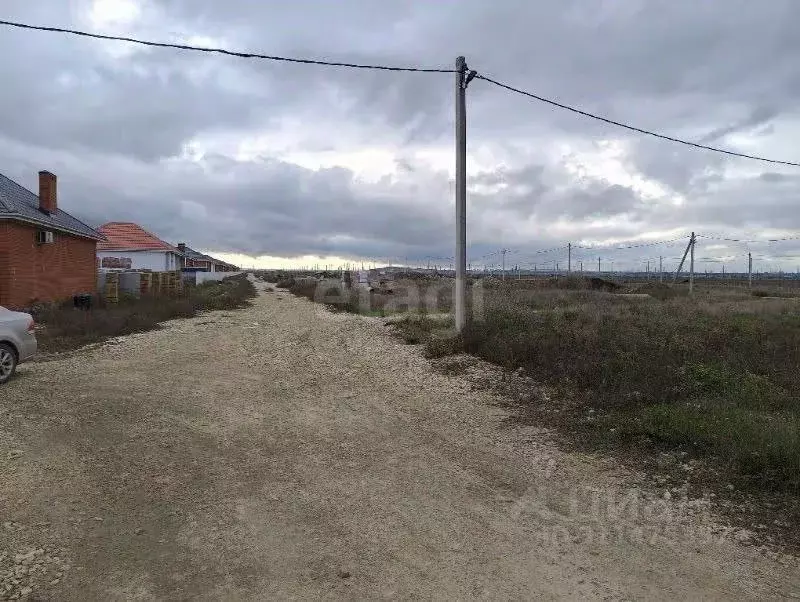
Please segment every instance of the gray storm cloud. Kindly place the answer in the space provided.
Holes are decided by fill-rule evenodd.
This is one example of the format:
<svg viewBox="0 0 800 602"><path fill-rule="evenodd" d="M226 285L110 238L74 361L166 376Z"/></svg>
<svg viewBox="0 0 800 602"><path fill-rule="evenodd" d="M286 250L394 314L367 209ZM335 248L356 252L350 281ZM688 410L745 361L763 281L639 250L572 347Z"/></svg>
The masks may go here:
<svg viewBox="0 0 800 602"><path fill-rule="evenodd" d="M452 188L447 170L426 160L429 149L445 155L452 150L452 77L447 74L384 73L251 61L158 49L113 49L114 44L51 34L2 29L0 41L0 172L33 187L37 169L46 168L58 173L64 207L94 224L113 219L135 220L170 240L189 240L194 247L253 255L423 258L452 255ZM466 54L470 66L495 78L610 117L689 139L790 160L787 138L799 127L794 100L800 90L800 73L792 63L800 48L793 26L800 16L800 5L789 1L708 3L651 1L617 3L444 1L255 3L242 0L141 0L138 19L117 25L132 36L164 40L191 36L218 41L234 49L357 62L450 67L456 54ZM479 167L472 168L469 229L473 255L512 244L527 252L567 242L562 236L586 240L628 239L649 232L771 230L797 228L791 206L800 191L800 176L794 172L648 139L536 103L475 80L469 88L469 148ZM325 148L334 152L377 146L394 154L396 170L382 178L363 177L349 162L320 168L293 163L291 155ZM13 2L3 3L4 18L86 29L91 2ZM591 148L594 141L614 141L624 152L613 171L577 169L568 149ZM215 140L246 141L256 137L263 146L246 156L213 145ZM644 197L636 179L657 184L663 198ZM188 151L200 140L206 141L202 160ZM569 224L564 236L547 225Z"/></svg>

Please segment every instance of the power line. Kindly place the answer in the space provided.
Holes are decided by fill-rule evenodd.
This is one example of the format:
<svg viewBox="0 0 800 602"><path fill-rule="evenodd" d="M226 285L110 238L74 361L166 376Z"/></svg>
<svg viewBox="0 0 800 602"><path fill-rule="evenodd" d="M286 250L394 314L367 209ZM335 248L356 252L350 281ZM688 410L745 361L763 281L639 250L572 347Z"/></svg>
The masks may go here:
<svg viewBox="0 0 800 602"><path fill-rule="evenodd" d="M449 73L454 73L454 69L391 66L330 61L289 57L234 51L221 48L203 47L146 40L122 36L114 36L64 28L34 25L10 21L0 20L0 25L22 29L64 34L96 39L127 42L152 47L166 48L226 55L239 58L268 60L283 62L347 68L371 70L378 70L398 72Z"/></svg>
<svg viewBox="0 0 800 602"><path fill-rule="evenodd" d="M167 48L189 51L210 53L248 59L255 59L302 64L370 70L378 70L396 72L444 73L455 73L455 69L395 66L329 61L234 51L217 47L204 47L146 40L124 36L115 36L59 27L43 26L11 21L0 20L0 25L22 29L53 33L57 33L109 41L119 41L152 47ZM522 90L480 74L475 77L507 90L574 113L639 133L701 149L736 157L789 166L800 167L800 163L778 160L736 152L692 142L640 128L604 117Z"/></svg>
<svg viewBox="0 0 800 602"><path fill-rule="evenodd" d="M0 20L0 25L22 29L53 33L57 33L109 41L119 41L152 47L167 48L189 51L219 54L240 58L267 60L292 63L357 69L399 72L443 73L455 73L455 69L393 66L307 59L236 51L215 47L204 47L146 40L124 36L115 36L59 27L43 26L11 21ZM746 154L692 142L641 128L600 116L520 89L498 81L478 73L475 77L507 90L574 113L639 133L701 149L736 157L789 166L800 167L800 163L778 160Z"/></svg>
<svg viewBox="0 0 800 602"><path fill-rule="evenodd" d="M567 249L567 245L563 246L549 249L538 250L534 251L528 254L542 254Z"/></svg>
<svg viewBox="0 0 800 602"><path fill-rule="evenodd" d="M770 243L794 240L800 240L800 236L795 236L771 239L741 239L710 235L696 235L696 237L701 238L731 242L748 243Z"/></svg>
<svg viewBox="0 0 800 602"><path fill-rule="evenodd" d="M763 254L758 256L754 255L753 256L754 259L770 260L781 259L787 259L796 258L800 257L800 254L776 255L767 255Z"/></svg>
<svg viewBox="0 0 800 602"><path fill-rule="evenodd" d="M686 239L689 236L684 236L667 240L620 246L609 245L607 246L587 246L573 245L573 249L594 250L621 250L637 248L649 247L672 243Z"/></svg>
<svg viewBox="0 0 800 602"><path fill-rule="evenodd" d="M521 253L525 257L536 255L545 254L568 249L568 244L563 246L548 249L544 249L528 251L511 251L514 253ZM522 263L534 263L531 261L527 262Z"/></svg>
<svg viewBox="0 0 800 602"><path fill-rule="evenodd" d="M745 154L705 145L681 139L637 127L594 114L511 86L482 75L478 74L475 79L481 79L504 89L571 112L635 132L700 149L711 151L737 157L755 160L769 163L789 166L800 167L800 163L771 159L763 157Z"/></svg>
<svg viewBox="0 0 800 602"><path fill-rule="evenodd" d="M146 46L225 55L238 58L266 60L299 64L397 72L445 73L462 73L458 70L441 68L407 67L319 60L234 51L215 47L204 47L146 40L123 36L115 36L65 28L34 25L12 21L0 20L0 25L21 29L63 34L101 40L126 42ZM800 167L800 163L778 160L736 152L692 142L640 128L604 117L522 90L470 70L463 87L474 77L488 82L501 88L580 115L632 131L692 147L736 157L789 166ZM574 245L572 249L595 250L620 250L654 246L676 242L686 237L682 237L669 240L623 246L598 247ZM742 243L777 242L800 239L800 237L791 237L763 240L750 240L703 235L697 235L702 238ZM538 250L525 254L532 255L544 254L567 249L570 245L549 249ZM504 249L483 256L476 259L485 259L499 253L520 253L520 251ZM427 257L453 262L454 258Z"/></svg>
<svg viewBox="0 0 800 602"><path fill-rule="evenodd" d="M622 246L606 245L608 246L588 246L572 245L572 251L580 249L586 251L600 250L605 251L623 250L650 247L683 241L688 238L688 235L667 240L654 241L647 243L634 244ZM527 251L518 249L514 250L510 249L506 251L510 254L520 254L524 257L568 250L569 245L564 245L559 247ZM472 262L488 258L495 255L499 255L502 251L495 251L482 256L472 258ZM574 257L581 258L589 258L589 255L574 255ZM533 263L532 261L522 263Z"/></svg>

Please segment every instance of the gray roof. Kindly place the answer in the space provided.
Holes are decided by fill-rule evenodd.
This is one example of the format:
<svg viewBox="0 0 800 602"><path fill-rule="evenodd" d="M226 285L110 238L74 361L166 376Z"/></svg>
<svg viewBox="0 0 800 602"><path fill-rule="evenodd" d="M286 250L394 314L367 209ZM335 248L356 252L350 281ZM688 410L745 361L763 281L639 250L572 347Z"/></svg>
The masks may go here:
<svg viewBox="0 0 800 602"><path fill-rule="evenodd" d="M208 261L219 262L219 261L205 254L196 251L186 246L184 252L187 259L197 260L204 261Z"/></svg>
<svg viewBox="0 0 800 602"><path fill-rule="evenodd" d="M66 232L81 236L99 240L103 238L101 234L59 208L54 214L47 214L39 209L39 197L35 194L0 173L0 219L17 219L33 223L44 227Z"/></svg>
<svg viewBox="0 0 800 602"><path fill-rule="evenodd" d="M234 267L233 265L205 254L199 252L186 246L185 245L184 254L187 259L198 261L208 261L219 264L227 266Z"/></svg>

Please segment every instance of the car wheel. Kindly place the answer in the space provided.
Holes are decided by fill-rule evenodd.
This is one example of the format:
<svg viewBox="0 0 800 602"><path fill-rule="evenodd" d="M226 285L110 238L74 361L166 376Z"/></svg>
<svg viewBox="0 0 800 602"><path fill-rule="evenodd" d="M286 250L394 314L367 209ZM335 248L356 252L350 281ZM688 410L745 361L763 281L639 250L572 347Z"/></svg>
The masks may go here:
<svg viewBox="0 0 800 602"><path fill-rule="evenodd" d="M17 365L17 357L13 348L6 344L0 344L0 385L8 381L14 373Z"/></svg>

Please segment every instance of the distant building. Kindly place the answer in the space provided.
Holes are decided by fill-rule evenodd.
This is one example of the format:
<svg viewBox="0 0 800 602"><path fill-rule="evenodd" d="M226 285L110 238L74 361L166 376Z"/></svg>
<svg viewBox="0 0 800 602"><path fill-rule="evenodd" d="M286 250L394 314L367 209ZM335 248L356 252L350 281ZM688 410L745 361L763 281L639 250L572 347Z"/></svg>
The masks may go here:
<svg viewBox="0 0 800 602"><path fill-rule="evenodd" d="M192 249L184 243L179 243L177 246L178 250L184 255L184 269L188 270L203 271L214 273L219 272L230 272L239 271L238 267Z"/></svg>
<svg viewBox="0 0 800 602"><path fill-rule="evenodd" d="M183 266L183 255L177 248L162 240L135 223L121 222L110 222L102 226L97 230L106 238L97 245L97 257L98 267L102 269L111 269L138 270L159 272L180 270Z"/></svg>

